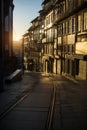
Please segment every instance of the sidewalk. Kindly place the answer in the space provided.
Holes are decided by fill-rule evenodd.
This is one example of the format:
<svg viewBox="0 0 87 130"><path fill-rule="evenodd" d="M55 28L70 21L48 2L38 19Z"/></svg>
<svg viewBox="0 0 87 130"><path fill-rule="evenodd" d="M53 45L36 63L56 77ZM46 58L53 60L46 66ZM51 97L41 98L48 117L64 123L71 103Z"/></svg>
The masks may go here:
<svg viewBox="0 0 87 130"><path fill-rule="evenodd" d="M16 99L17 101L17 97L18 98L26 91L30 89L31 89L31 88L35 81L32 81L32 77L30 77L26 72L23 76L22 80L12 83L8 84L5 84L4 92L0 93L0 114L15 102Z"/></svg>

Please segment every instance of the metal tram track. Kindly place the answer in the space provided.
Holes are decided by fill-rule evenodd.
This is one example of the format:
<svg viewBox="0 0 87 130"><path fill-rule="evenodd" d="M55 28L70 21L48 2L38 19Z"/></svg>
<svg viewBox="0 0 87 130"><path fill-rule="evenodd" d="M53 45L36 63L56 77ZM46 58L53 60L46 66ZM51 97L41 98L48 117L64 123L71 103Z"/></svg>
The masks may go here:
<svg viewBox="0 0 87 130"><path fill-rule="evenodd" d="M10 104L0 115L0 120L1 120L6 117L7 114L9 114L9 112L13 110L16 106L26 98L27 98L28 95L31 94L36 83L35 83L32 88L22 93L24 94L20 95L19 96L16 100L15 98L15 101L12 101L14 102ZM49 108L46 121L45 128L44 130L52 130L53 117L54 111L55 100L56 88L54 84L53 85L53 89L51 99L49 106Z"/></svg>
<svg viewBox="0 0 87 130"><path fill-rule="evenodd" d="M54 112L55 102L56 92L56 88L54 84L53 86L53 90L50 104L48 114L46 123L45 130L52 130L53 128L52 129L53 123L53 118Z"/></svg>
<svg viewBox="0 0 87 130"><path fill-rule="evenodd" d="M0 120L1 120L12 110L21 102L30 94L30 91L28 92L22 96L18 99L17 98L14 102L13 100L13 103L6 108L7 109L3 111L0 115Z"/></svg>
<svg viewBox="0 0 87 130"><path fill-rule="evenodd" d="M33 85L31 89L26 90L19 95L15 100L8 104L6 108L4 109L2 113L0 113L0 120L1 120L11 111L21 102L30 94L32 93L30 92L32 92L35 85L35 84L39 83L36 81Z"/></svg>

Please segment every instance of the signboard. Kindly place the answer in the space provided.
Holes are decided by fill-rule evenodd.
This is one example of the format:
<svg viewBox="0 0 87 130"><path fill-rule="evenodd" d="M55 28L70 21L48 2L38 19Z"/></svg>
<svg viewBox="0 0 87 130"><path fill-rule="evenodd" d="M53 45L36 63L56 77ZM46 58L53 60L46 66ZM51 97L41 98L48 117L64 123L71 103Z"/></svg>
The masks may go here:
<svg viewBox="0 0 87 130"><path fill-rule="evenodd" d="M77 42L76 45L76 54L87 54L87 42Z"/></svg>

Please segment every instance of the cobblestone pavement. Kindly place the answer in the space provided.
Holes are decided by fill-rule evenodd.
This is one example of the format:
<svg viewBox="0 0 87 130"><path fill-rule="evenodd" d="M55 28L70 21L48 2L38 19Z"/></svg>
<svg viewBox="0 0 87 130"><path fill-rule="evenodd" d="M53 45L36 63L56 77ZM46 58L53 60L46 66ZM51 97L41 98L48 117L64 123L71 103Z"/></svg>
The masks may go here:
<svg viewBox="0 0 87 130"><path fill-rule="evenodd" d="M35 128L39 128L41 130L43 129L42 125L43 126L45 122L47 109L49 107L49 103L51 88L54 86L56 89L56 99L55 103L53 119L52 126L52 130L87 130L87 81L81 81L72 80L69 78L57 75L48 75L41 73L32 73L29 72L24 74L22 81L21 81L14 83L5 86L5 91L2 93L0 93L0 112L2 112L4 108L5 108L20 95L24 92L25 92L32 88L33 85L38 83L40 79L40 83L39 85L35 90L31 97L25 100L24 101L22 105L21 103L21 107L19 106L15 108L14 112L16 112L16 113L11 114L11 118L9 118L10 120L13 119L12 114L15 118L15 121L20 118L19 122L15 122L18 127L15 126L11 124L11 130L14 126L14 129L12 130L21 130L15 128L20 128L24 130L27 130L27 128L32 128L28 130L38 130ZM24 119L27 117L28 120L26 121L20 121L21 120L20 116L23 114ZM8 126L10 123L7 118L6 122L3 123L6 123ZM34 123L32 122L33 119L38 122ZM40 98L39 95L43 97L44 94L44 98ZM42 117L42 121L40 121L40 117ZM26 112L29 112L27 116ZM20 115L18 119L17 115ZM0 129L3 130L7 130L5 129ZM33 125L34 124L34 127L32 127ZM23 107L26 106L28 107ZM22 126L25 125L24 127ZM30 105L29 103L30 101ZM33 113L33 117L32 115ZM30 120L30 124L29 122Z"/></svg>
<svg viewBox="0 0 87 130"><path fill-rule="evenodd" d="M7 113L5 117L0 120L0 129L3 130L44 130L45 128L46 123L49 109L49 107L51 99L51 95L53 90L53 86L52 81L51 83L49 77L43 77L43 76L41 77L40 73L36 73L32 74L28 73L32 76L32 82L34 82L35 81L34 86L33 84L32 90L27 96L26 98L19 103L8 113ZM27 80L29 80L28 78ZM35 77L35 80L34 79ZM37 83L36 81L37 80Z"/></svg>
<svg viewBox="0 0 87 130"><path fill-rule="evenodd" d="M55 108L54 117L53 126L53 130L87 130L87 82L85 81L75 81L62 79L62 80L61 82L60 77L56 77L53 79L55 83L54 84L56 88L56 95Z"/></svg>
<svg viewBox="0 0 87 130"><path fill-rule="evenodd" d="M0 93L0 114L12 104L12 101L13 103L15 99L16 99L22 94L26 91L30 89L31 89L31 88L36 81L34 77L32 81L32 76L28 73L30 72L26 72L23 76L22 80L20 80L20 81L9 84L5 84L4 91L5 92Z"/></svg>

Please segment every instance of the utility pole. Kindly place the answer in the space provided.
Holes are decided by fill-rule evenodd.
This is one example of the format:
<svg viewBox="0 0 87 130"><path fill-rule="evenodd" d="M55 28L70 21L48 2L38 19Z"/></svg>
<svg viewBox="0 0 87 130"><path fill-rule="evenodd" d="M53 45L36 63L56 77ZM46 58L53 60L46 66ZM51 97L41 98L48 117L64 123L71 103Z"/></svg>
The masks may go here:
<svg viewBox="0 0 87 130"><path fill-rule="evenodd" d="M0 0L0 92L4 90L4 70L3 72L4 68L4 8L3 4L4 6L3 0Z"/></svg>

